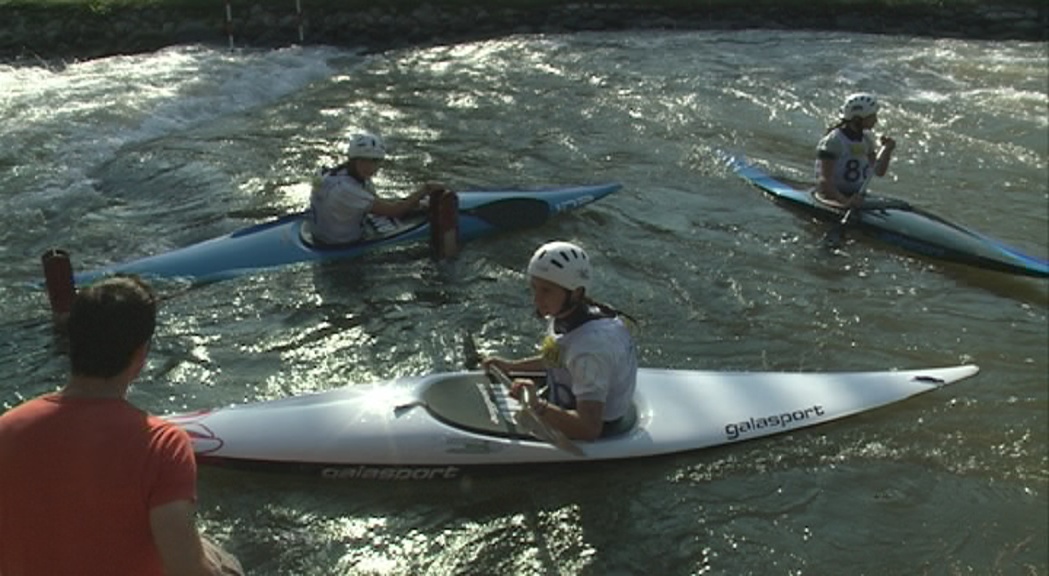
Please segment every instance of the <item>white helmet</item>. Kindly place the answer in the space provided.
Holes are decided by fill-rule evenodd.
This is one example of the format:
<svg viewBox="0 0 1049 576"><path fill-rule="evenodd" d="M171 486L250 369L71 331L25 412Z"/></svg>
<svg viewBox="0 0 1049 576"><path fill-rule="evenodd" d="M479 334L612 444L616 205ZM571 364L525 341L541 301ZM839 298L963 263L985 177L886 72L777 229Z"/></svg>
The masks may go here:
<svg viewBox="0 0 1049 576"><path fill-rule="evenodd" d="M357 133L350 136L347 151L348 159L362 158L376 160L381 160L385 158L386 154L385 146L383 141L379 136L369 133Z"/></svg>
<svg viewBox="0 0 1049 576"><path fill-rule="evenodd" d="M581 287L585 290L589 287L591 272L590 261L585 251L577 245L561 241L555 241L540 246L533 255L528 266L528 275L546 280L569 290L574 290Z"/></svg>
<svg viewBox="0 0 1049 576"><path fill-rule="evenodd" d="M855 118L865 118L878 112L879 105L875 96L868 93L856 93L847 97L841 109L841 114L843 119L848 120Z"/></svg>

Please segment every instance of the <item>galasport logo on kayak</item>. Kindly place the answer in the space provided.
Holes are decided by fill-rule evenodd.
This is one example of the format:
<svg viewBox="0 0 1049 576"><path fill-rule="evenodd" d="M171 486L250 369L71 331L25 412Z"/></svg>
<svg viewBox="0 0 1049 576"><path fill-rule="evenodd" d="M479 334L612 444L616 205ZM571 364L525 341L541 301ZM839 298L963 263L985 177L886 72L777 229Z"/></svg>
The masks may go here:
<svg viewBox="0 0 1049 576"><path fill-rule="evenodd" d="M808 408L761 417L752 417L744 421L730 423L725 426L726 437L730 440L736 440L748 434L758 433L762 430L770 428L787 428L793 424L826 415L823 406L815 405Z"/></svg>
<svg viewBox="0 0 1049 576"><path fill-rule="evenodd" d="M346 479L396 481L409 481L454 479L458 477L461 470L455 466L440 466L400 467L368 466L360 465L360 466L336 468L332 467L321 469L321 476L327 479L341 480Z"/></svg>

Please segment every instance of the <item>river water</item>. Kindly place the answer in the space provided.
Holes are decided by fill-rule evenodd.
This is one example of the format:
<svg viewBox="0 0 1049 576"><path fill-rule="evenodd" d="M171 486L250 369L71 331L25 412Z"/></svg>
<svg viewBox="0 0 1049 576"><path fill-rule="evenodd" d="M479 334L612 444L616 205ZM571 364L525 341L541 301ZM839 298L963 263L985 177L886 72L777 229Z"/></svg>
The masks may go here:
<svg viewBox="0 0 1049 576"><path fill-rule="evenodd" d="M765 440L667 458L438 484L339 483L289 476L202 469L200 513L204 529L240 557L250 574L1046 574L1049 569L1049 471L1047 467L1048 294L1046 282L919 260L859 238L831 254L819 246L825 227L774 205L717 164L716 149L744 152L776 174L808 180L815 146L845 93L870 89L885 101L879 129L899 142L889 177L875 181L872 191L898 197L1043 257L1049 252L1049 84L1046 45L823 33L744 31L530 36L370 55L319 46L255 52L186 47L51 67L1 67L0 237L0 406L6 408L63 384L67 362L54 341L44 295L26 284L41 277L39 255L52 245L67 248L82 269L197 242L305 205L311 173L337 159L345 133L364 128L386 134L394 156L376 183L387 194L406 193L416 182L436 178L458 188L621 181L622 192L546 225L469 244L457 261L435 264L421 247L409 247L347 263L289 268L196 288L170 282L156 285L167 298L149 365L130 397L157 414L276 397L462 366L462 331L471 330L488 353L529 354L542 327L531 315L523 268L533 247L553 238L573 239L591 250L596 268L595 295L638 317L644 366L717 370L876 370L979 363L980 376L862 416Z"/></svg>

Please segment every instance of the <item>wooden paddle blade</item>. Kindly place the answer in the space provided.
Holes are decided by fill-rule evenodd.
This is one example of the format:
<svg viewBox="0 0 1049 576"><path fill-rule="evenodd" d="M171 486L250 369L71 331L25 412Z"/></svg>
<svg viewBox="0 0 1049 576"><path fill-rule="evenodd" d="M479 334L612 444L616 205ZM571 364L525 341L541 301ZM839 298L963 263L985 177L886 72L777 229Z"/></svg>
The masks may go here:
<svg viewBox="0 0 1049 576"><path fill-rule="evenodd" d="M509 198L507 199L499 200L464 211L468 215L482 219L491 225L503 230L511 230L541 226L550 218L550 209L546 201L534 198Z"/></svg>
<svg viewBox="0 0 1049 576"><path fill-rule="evenodd" d="M455 257L459 251L458 199L456 193L444 188L431 191L429 195L429 203L430 241L432 254L436 260L443 260Z"/></svg>

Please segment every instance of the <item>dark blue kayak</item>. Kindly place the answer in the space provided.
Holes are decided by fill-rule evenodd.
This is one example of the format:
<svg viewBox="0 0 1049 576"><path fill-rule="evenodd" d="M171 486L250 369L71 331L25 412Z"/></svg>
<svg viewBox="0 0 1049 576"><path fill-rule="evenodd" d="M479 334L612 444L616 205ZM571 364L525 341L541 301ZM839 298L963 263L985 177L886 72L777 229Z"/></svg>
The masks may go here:
<svg viewBox="0 0 1049 576"><path fill-rule="evenodd" d="M75 275L74 282L80 285L108 275L123 273L153 278L184 278L196 283L216 281L264 269L303 262L353 258L369 252L398 244L426 241L430 238L430 223L424 214L397 220L383 219L380 225L366 226L365 239L352 244L336 246L318 246L310 243L309 212L300 212L175 250L97 269ZM597 185L528 189L472 191L459 193L459 240L463 242L498 232L540 225L553 215L587 205L620 189L618 182Z"/></svg>
<svg viewBox="0 0 1049 576"><path fill-rule="evenodd" d="M1049 277L1049 261L1026 254L999 241L920 209L898 199L868 195L863 208L850 214L847 230L857 230L906 251L928 257L1011 274L1042 278ZM737 175L775 200L825 220L840 223L845 215L843 210L817 200L810 189L799 189L776 179L742 158L725 154L721 157Z"/></svg>

